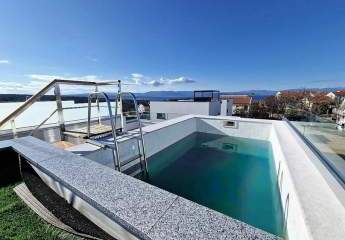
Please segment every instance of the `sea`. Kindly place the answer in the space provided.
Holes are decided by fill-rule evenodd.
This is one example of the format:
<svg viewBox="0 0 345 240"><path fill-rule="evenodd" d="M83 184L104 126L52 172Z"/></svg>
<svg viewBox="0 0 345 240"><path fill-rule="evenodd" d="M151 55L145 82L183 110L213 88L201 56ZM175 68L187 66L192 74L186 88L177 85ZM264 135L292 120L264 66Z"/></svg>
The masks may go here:
<svg viewBox="0 0 345 240"><path fill-rule="evenodd" d="M35 126L39 124L47 118L56 108L56 101L43 101L41 102L37 102L23 112L15 121L16 128L20 128L24 127ZM83 119L87 119L87 103L83 103L77 104L72 101L63 101L62 103L64 108L69 107L84 107L86 108L72 109L64 110L64 118L66 122L78 120ZM4 118L22 104L24 102L10 102L6 103L0 103L0 119ZM58 117L56 112L45 124L52 124L58 122ZM106 117L107 111L105 107L105 103L100 103L101 107L101 115ZM8 123L0 130L11 129L10 123ZM92 116L96 117L97 115L96 108L92 108Z"/></svg>

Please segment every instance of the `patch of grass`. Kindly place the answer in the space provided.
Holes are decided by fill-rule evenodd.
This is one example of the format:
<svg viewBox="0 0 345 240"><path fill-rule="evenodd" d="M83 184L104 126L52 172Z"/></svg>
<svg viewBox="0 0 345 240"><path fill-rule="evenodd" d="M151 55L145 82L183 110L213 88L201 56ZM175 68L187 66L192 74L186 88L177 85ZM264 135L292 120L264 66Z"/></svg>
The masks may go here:
<svg viewBox="0 0 345 240"><path fill-rule="evenodd" d="M69 234L50 225L45 222L35 213L23 203L13 190L16 185L17 184L13 184L8 186L0 188L0 239L3 240L81 240L82 238L77 237L73 235Z"/></svg>

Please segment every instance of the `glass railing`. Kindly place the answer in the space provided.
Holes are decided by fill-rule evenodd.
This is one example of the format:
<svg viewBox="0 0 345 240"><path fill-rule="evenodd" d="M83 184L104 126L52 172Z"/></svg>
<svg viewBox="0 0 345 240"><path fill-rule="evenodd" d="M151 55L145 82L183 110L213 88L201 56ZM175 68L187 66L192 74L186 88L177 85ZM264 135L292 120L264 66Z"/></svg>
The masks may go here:
<svg viewBox="0 0 345 240"><path fill-rule="evenodd" d="M306 117L301 121L288 121L291 125L306 141L311 148L318 154L320 158L338 179L342 182L343 186L345 186L345 129L341 128L331 117L318 116L310 113L306 113Z"/></svg>

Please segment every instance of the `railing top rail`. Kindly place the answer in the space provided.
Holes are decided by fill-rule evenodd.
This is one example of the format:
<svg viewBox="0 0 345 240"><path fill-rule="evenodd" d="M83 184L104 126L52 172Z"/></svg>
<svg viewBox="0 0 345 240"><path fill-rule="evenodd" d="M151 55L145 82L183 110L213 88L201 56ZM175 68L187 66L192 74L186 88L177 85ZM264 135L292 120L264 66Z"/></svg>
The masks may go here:
<svg viewBox="0 0 345 240"><path fill-rule="evenodd" d="M120 80L108 81L95 81L77 80L59 79L55 79L49 83L45 86L42 89L32 96L3 119L0 122L0 129L8 122L13 119L14 119L28 108L34 103L40 99L40 97L41 97L58 84L67 85L74 85L95 86L101 86L118 85L120 82Z"/></svg>

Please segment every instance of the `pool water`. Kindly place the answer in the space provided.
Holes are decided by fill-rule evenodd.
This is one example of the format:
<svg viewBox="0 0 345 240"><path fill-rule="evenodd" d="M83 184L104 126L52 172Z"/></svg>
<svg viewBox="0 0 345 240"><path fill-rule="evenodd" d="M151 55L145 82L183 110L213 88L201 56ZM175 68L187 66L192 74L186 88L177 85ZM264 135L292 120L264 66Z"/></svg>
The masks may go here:
<svg viewBox="0 0 345 240"><path fill-rule="evenodd" d="M283 236L283 219L273 157L270 142L227 136L202 133L194 133L149 158L148 163L149 177L146 181L151 184L171 192L239 220L279 236Z"/></svg>

